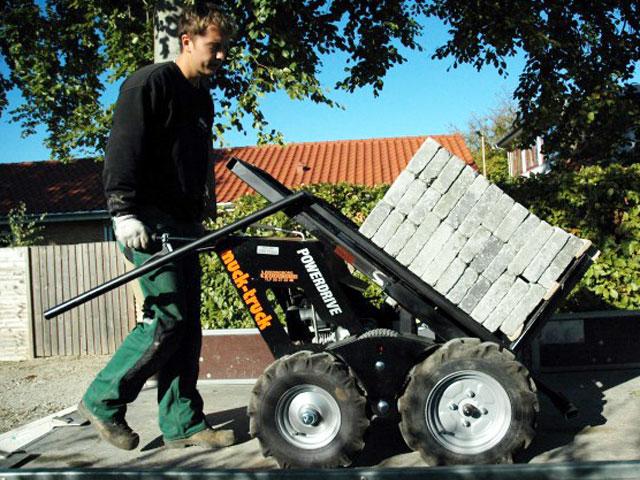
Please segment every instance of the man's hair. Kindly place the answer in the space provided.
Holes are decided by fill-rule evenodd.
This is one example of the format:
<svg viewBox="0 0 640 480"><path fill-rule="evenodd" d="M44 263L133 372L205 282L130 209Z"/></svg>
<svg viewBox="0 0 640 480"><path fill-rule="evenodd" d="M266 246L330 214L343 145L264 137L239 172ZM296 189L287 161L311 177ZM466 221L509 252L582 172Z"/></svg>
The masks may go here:
<svg viewBox="0 0 640 480"><path fill-rule="evenodd" d="M179 20L179 27L178 38L182 39L182 35L187 34L192 37L196 35L204 35L209 25L214 25L228 38L232 36L235 32L235 26L229 15L218 5L212 2L200 2L196 0L195 4L185 8ZM180 48L182 51L182 43L180 40Z"/></svg>

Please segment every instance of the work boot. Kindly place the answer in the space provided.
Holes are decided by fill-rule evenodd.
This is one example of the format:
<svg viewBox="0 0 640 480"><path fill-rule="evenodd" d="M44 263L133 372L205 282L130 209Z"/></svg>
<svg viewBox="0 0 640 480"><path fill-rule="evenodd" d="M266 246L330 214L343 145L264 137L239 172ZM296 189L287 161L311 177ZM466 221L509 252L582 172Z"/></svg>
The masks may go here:
<svg viewBox="0 0 640 480"><path fill-rule="evenodd" d="M210 428L207 428L183 439L171 440L164 440L165 445L169 448L180 448L192 446L198 446L203 448L214 449L233 445L235 439L233 430L214 430Z"/></svg>
<svg viewBox="0 0 640 480"><path fill-rule="evenodd" d="M139 435L130 428L124 419L117 421L105 421L100 419L90 412L82 401L78 404L77 411L94 426L101 438L116 447L125 450L133 450L139 445Z"/></svg>

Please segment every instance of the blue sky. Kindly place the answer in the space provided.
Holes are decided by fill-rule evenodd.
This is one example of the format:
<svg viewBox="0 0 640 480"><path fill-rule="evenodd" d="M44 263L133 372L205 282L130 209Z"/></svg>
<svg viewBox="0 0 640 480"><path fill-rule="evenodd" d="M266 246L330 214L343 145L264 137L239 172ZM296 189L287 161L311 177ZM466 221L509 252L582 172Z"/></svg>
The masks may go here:
<svg viewBox="0 0 640 480"><path fill-rule="evenodd" d="M296 142L451 133L453 125L464 129L472 113L482 115L497 104L500 96L511 95L517 84L517 79L524 65L524 57L518 56L509 60L507 78L500 77L494 68L485 68L480 73L468 65L447 71L453 60L436 61L430 59L432 52L445 41L448 35L444 26L434 19L425 22L424 40L425 52L404 52L409 61L392 69L385 79L385 85L379 97L374 97L371 88L361 89L352 94L336 91L330 95L347 109L342 110L312 103L308 101L292 101L284 93L275 93L264 98L263 109L271 127L283 131L286 142ZM49 158L49 153L42 144L44 130L33 136L21 138L19 125L8 122L6 111L0 119L0 162L15 162L44 160ZM325 87L331 87L336 79L340 78L344 64L336 57L325 59L325 65L320 78ZM225 135L226 144L232 146L253 145L256 141L255 133L250 129L248 136L231 131ZM105 101L115 101L118 85L108 86L104 96ZM21 99L18 91L12 91L9 96L13 106ZM7 66L0 63L0 71L6 72Z"/></svg>

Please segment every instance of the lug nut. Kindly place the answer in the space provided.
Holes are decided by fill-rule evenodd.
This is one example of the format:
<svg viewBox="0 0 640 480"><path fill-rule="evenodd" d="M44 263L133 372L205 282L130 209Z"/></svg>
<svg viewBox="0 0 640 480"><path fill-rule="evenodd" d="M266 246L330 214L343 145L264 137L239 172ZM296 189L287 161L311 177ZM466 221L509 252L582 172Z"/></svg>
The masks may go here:
<svg viewBox="0 0 640 480"><path fill-rule="evenodd" d="M475 392L471 391L473 390L468 390L467 392L467 396L470 398L474 398L476 396Z"/></svg>
<svg viewBox="0 0 640 480"><path fill-rule="evenodd" d="M384 400L379 400L377 403L377 409L380 415L384 416L388 414L390 409L390 406L388 402Z"/></svg>
<svg viewBox="0 0 640 480"><path fill-rule="evenodd" d="M449 404L449 409L453 411L456 411L458 408L457 404L453 403Z"/></svg>
<svg viewBox="0 0 640 480"><path fill-rule="evenodd" d="M463 425L466 427L470 427L471 423L467 420L465 420L464 422L463 420Z"/></svg>
<svg viewBox="0 0 640 480"><path fill-rule="evenodd" d="M488 414L488 410L486 408L482 408L482 412L485 416L486 415Z"/></svg>
<svg viewBox="0 0 640 480"><path fill-rule="evenodd" d="M311 408L307 408L301 412L300 418L303 424L307 426L315 426L319 423L320 419L318 412Z"/></svg>

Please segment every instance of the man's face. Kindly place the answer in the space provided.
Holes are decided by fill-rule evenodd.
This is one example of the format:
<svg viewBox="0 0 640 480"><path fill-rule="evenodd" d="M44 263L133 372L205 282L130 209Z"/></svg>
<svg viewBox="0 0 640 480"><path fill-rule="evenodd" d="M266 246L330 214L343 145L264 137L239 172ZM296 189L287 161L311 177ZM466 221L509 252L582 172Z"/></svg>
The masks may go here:
<svg viewBox="0 0 640 480"><path fill-rule="evenodd" d="M188 42L183 44L187 51L190 65L193 72L200 76L212 76L220 66L226 57L227 39L217 26L209 25L203 35L195 35L190 38Z"/></svg>

